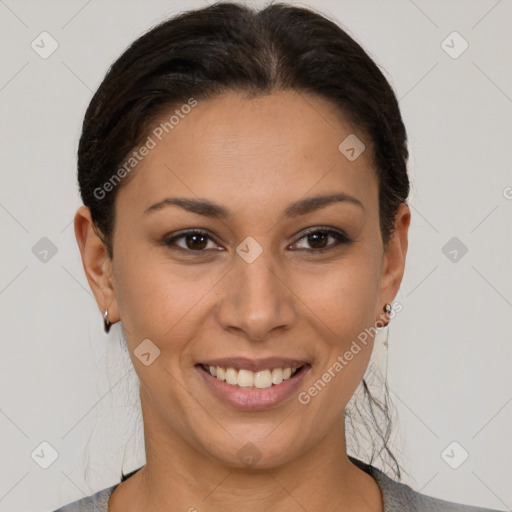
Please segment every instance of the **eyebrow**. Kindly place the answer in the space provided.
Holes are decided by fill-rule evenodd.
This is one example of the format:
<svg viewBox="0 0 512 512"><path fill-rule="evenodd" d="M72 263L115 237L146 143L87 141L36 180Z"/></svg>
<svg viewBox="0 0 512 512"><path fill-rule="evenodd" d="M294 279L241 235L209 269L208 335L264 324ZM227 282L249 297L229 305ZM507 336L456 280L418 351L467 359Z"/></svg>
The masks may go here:
<svg viewBox="0 0 512 512"><path fill-rule="evenodd" d="M144 211L145 214L160 210L165 207L173 205L180 207L185 210L202 216L220 219L230 218L234 215L230 209L205 199L196 199L180 197L166 198L152 205ZM358 199L345 193L335 193L337 194L323 195L306 198L293 203L286 208L284 212L284 217L291 218L307 214L332 204L338 203L342 202L355 205L364 210L364 207Z"/></svg>

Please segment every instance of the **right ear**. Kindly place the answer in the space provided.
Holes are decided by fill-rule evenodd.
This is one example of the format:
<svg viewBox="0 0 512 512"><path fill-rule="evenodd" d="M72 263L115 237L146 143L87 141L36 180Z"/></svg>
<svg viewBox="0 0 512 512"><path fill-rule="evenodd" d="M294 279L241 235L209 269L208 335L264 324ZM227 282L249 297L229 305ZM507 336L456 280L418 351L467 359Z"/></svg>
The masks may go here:
<svg viewBox="0 0 512 512"><path fill-rule="evenodd" d="M74 218L74 227L76 239L78 244L85 273L91 289L95 297L102 316L107 309L108 311L108 319L112 324L120 320L117 302L113 286L112 263L104 243L98 235L93 222L89 208L85 206L81 206L77 211Z"/></svg>

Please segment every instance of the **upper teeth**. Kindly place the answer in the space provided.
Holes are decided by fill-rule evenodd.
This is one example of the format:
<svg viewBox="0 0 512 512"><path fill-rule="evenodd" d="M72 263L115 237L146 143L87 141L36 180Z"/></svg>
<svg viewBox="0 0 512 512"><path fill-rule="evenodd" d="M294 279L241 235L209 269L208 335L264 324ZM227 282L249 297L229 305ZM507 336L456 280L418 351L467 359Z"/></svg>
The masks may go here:
<svg viewBox="0 0 512 512"><path fill-rule="evenodd" d="M229 368L225 369L218 366L208 366L209 371L212 376L231 385L241 387L246 387L267 388L279 384L284 380L289 379L296 371L298 367L267 369L255 372L244 369L237 370L233 368Z"/></svg>

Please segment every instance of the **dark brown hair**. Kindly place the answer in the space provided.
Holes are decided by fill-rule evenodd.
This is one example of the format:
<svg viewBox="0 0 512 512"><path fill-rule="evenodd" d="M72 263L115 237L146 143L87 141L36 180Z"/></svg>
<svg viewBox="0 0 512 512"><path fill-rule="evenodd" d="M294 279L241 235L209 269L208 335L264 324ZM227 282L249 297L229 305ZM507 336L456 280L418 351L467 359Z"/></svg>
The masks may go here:
<svg viewBox="0 0 512 512"><path fill-rule="evenodd" d="M256 10L234 3L217 3L205 8L186 12L159 24L134 41L110 68L90 103L85 115L78 153L78 179L83 203L90 208L93 221L106 246L109 256L113 257L112 237L115 223L115 198L117 192L133 174L123 178L117 186L105 187L134 149L148 134L149 126L176 105L187 104L191 97L201 101L225 92L235 91L254 96L281 90L290 90L314 95L328 101L335 111L361 130L369 140L379 187L379 213L381 233L384 245L391 239L397 207L406 201L409 192L407 136L394 92L379 68L359 44L336 23L309 9L278 3ZM390 432L389 428L384 432L379 431L383 445L395 463L397 477L401 470L387 445ZM387 405L374 402L387 416Z"/></svg>

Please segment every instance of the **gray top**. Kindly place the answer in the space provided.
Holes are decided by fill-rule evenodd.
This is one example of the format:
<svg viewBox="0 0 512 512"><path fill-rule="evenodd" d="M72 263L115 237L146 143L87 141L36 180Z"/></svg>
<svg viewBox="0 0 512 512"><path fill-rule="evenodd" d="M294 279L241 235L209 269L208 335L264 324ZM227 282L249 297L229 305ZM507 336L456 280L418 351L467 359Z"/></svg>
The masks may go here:
<svg viewBox="0 0 512 512"><path fill-rule="evenodd" d="M407 485L393 480L380 470L359 460L349 456L350 460L360 468L372 476L377 482L382 492L384 507L384 512L400 512L404 511L413 512L500 512L496 510L459 504L431 497L417 492ZM111 495L119 483L115 485L102 490L93 495L71 503L53 512L108 512L108 502ZM124 476L124 481L142 468L140 468Z"/></svg>

